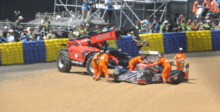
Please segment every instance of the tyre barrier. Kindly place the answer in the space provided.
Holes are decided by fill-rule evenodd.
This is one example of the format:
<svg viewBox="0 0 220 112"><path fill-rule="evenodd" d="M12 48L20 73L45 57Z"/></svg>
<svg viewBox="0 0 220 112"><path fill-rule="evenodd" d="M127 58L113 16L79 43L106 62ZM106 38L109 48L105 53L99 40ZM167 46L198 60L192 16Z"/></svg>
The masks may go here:
<svg viewBox="0 0 220 112"><path fill-rule="evenodd" d="M174 53L178 52L179 47L183 47L185 53L186 52L198 52L205 51L220 50L220 30L215 30L217 31L197 31L177 32L167 33L161 34L163 33L147 34L141 34L140 36L142 41L148 38L148 43L152 46L150 46L150 50L158 51L161 53ZM21 43L23 42L10 43L0 44L0 65L8 65L15 64L30 63L45 62L56 61L59 50L63 48L66 48L66 46L61 46L61 44L67 44L69 40L70 41L72 41L75 39L69 39L65 38L67 39L57 39L41 41L25 42ZM134 45L134 41L131 36L122 36L122 38L117 40L108 40L107 42L111 47L120 48L122 53L123 52L127 52L129 56L135 56L139 55L139 49ZM149 47L145 46L144 46L140 49L143 50L149 50Z"/></svg>
<svg viewBox="0 0 220 112"><path fill-rule="evenodd" d="M123 51L120 52L126 52L131 56L135 56L139 55L139 51L137 47L134 45L134 41L131 36L122 36L122 38L117 40L118 48L119 48Z"/></svg>
<svg viewBox="0 0 220 112"><path fill-rule="evenodd" d="M69 40L70 39L56 39L52 40L38 41L24 42L8 43L0 44L0 65L8 65L17 64L21 64L26 63L24 64L33 63L38 63L43 62L56 61L59 50L63 48L66 48L66 46L61 46L62 43L67 44Z"/></svg>

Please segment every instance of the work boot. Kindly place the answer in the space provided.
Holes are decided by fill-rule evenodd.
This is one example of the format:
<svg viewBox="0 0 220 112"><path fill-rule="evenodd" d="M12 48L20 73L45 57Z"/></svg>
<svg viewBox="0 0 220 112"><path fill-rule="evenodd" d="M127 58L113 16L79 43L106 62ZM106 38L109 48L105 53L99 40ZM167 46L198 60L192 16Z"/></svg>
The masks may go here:
<svg viewBox="0 0 220 112"><path fill-rule="evenodd" d="M109 82L110 81L109 78L106 78L106 81Z"/></svg>
<svg viewBox="0 0 220 112"><path fill-rule="evenodd" d="M100 78L96 77L95 80L98 81L99 79Z"/></svg>
<svg viewBox="0 0 220 112"><path fill-rule="evenodd" d="M93 75L93 80L95 80L96 76L97 75Z"/></svg>

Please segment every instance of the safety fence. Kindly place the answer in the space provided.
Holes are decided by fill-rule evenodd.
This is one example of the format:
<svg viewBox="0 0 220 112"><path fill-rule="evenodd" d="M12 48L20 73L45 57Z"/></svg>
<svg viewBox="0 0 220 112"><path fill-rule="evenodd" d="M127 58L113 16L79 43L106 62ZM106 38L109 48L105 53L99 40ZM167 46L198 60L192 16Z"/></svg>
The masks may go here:
<svg viewBox="0 0 220 112"><path fill-rule="evenodd" d="M150 50L153 50L158 51L161 53L175 53L179 51L179 47L182 47L185 53L186 52L198 52L205 51L220 50L220 31L209 31L211 30L205 31L195 31L181 32L163 33L165 34L160 33L154 34L144 34L140 35L142 41L148 38L148 42L150 45ZM126 52L131 56L137 56L138 54L138 52L137 47L132 44L133 45L129 45L133 42L133 40L131 36L125 36L121 39L117 40L118 47L122 49L122 52ZM145 46L144 46L140 49L143 50L149 50L149 47Z"/></svg>
<svg viewBox="0 0 220 112"><path fill-rule="evenodd" d="M174 53L178 52L179 47L183 47L185 53L186 52L198 52L205 51L220 50L220 31L192 31L188 32L168 33L161 34L163 33L151 34L144 34L140 35L142 41L148 38L148 42L150 45L150 50L158 51L161 53ZM15 64L32 63L45 62L56 61L59 50L63 48L67 48L65 46L61 46L62 43L67 44L69 40L70 41L72 41L75 39L55 39L53 40L38 41L28 42L20 42L12 43L0 44L0 65L8 65ZM117 40L108 40L107 42L111 47L115 47L121 48L122 52L126 52L131 56L135 56L139 55L139 49L134 45L134 41L131 36L122 36L122 38ZM149 47L145 46L144 46L140 49L143 50L149 50Z"/></svg>
<svg viewBox="0 0 220 112"><path fill-rule="evenodd" d="M56 61L59 50L63 48L67 48L65 46L61 46L62 43L68 44L69 39L54 39L54 40L36 41L26 42L22 42L10 43L0 44L0 57L1 55L0 61L0 65L8 65L17 64L21 64L26 63L24 64L33 63L48 62L52 61Z"/></svg>

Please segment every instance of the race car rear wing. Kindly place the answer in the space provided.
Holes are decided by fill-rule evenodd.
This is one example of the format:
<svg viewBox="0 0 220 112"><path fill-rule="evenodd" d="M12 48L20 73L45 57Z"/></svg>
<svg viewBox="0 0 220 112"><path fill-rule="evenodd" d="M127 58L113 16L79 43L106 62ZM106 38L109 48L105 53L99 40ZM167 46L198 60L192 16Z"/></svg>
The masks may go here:
<svg viewBox="0 0 220 112"><path fill-rule="evenodd" d="M146 54L155 55L159 55L159 52L157 51L144 51L140 50L139 53L140 54Z"/></svg>
<svg viewBox="0 0 220 112"><path fill-rule="evenodd" d="M174 65L174 62L170 62L171 67L172 66L185 67L187 70L189 67L189 63L185 64L187 65L185 66Z"/></svg>

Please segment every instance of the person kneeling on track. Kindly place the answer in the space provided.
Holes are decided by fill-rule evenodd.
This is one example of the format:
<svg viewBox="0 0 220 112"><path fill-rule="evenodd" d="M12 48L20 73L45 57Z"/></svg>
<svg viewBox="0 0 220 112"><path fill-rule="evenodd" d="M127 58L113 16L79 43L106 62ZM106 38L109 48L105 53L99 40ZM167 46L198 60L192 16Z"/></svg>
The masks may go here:
<svg viewBox="0 0 220 112"><path fill-rule="evenodd" d="M162 73L163 83L166 83L167 80L170 84L171 82L169 74L171 70L171 66L167 58L161 54L159 54L158 57L160 58L158 62L153 65L158 65L162 64L164 68L163 72Z"/></svg>
<svg viewBox="0 0 220 112"><path fill-rule="evenodd" d="M109 59L108 61L110 52L108 49L105 54L104 52L100 57L99 61L99 65L97 66L99 66L98 70L98 74L96 78L95 79L97 82L102 74L102 72L104 72L106 80L107 81L109 81L109 77L108 68L107 66L109 62Z"/></svg>
<svg viewBox="0 0 220 112"><path fill-rule="evenodd" d="M179 48L179 53L176 54L176 56L174 58L175 60L177 60L176 65L178 66L176 68L177 70L184 70L184 67L182 67L182 66L184 66L184 60L185 60L185 53L183 53L183 48ZM180 67L181 66L181 67Z"/></svg>
<svg viewBox="0 0 220 112"><path fill-rule="evenodd" d="M144 62L142 61L148 57L145 55L141 55L143 56L138 56L134 58L129 61L129 68L130 66L129 71L131 71L135 70L137 64L142 63Z"/></svg>
<svg viewBox="0 0 220 112"><path fill-rule="evenodd" d="M94 70L93 79L93 81L96 77L98 73L99 67L99 60L102 53L103 55L104 51L104 50L99 51L101 52L96 53L93 59L92 60L92 65Z"/></svg>

